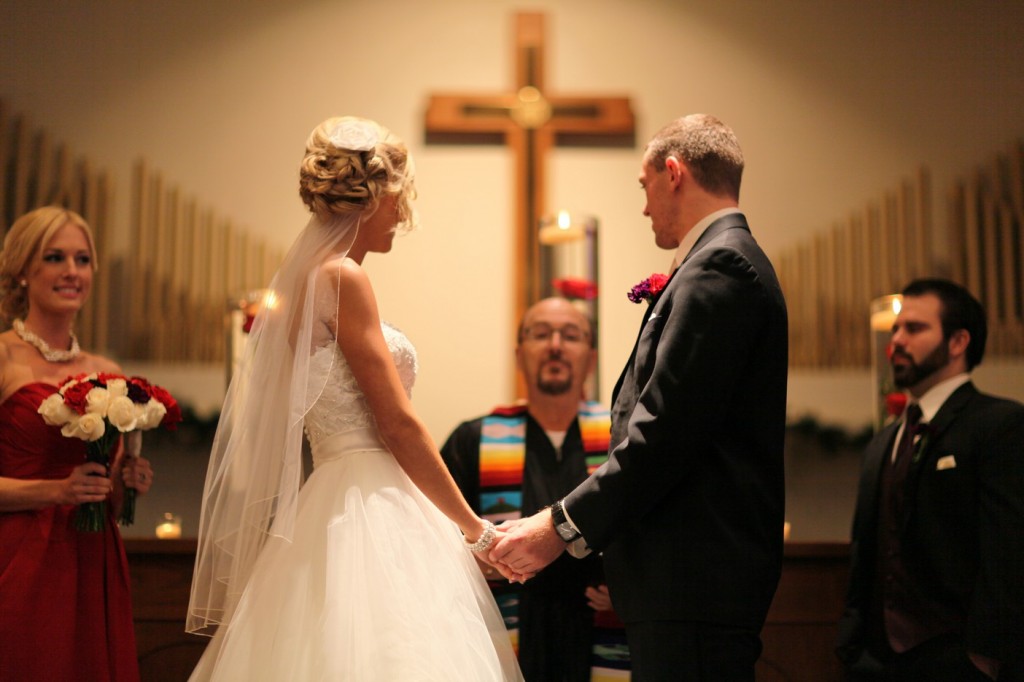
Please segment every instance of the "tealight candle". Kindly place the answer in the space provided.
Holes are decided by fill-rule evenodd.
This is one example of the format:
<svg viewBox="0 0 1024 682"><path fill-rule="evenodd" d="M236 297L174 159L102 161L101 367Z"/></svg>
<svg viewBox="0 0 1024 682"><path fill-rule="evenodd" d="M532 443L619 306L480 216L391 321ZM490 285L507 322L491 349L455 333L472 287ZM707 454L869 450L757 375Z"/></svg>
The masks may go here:
<svg viewBox="0 0 1024 682"><path fill-rule="evenodd" d="M164 514L164 521L158 525L155 530L156 536L160 539L179 539L181 536L181 521L180 517L174 515L169 512Z"/></svg>

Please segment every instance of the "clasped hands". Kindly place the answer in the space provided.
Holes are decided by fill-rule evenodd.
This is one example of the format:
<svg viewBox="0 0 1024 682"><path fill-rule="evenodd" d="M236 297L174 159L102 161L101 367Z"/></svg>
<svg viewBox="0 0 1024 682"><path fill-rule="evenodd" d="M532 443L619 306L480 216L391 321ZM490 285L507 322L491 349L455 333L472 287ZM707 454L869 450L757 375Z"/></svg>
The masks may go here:
<svg viewBox="0 0 1024 682"><path fill-rule="evenodd" d="M113 481L103 465L93 462L87 462L74 468L69 476L60 482L56 500L58 504L79 504L97 502L107 499L113 489ZM121 471L122 480L125 486L134 488L140 493L144 494L150 490L153 478L153 470L148 460L142 457L127 457L124 462Z"/></svg>
<svg viewBox="0 0 1024 682"><path fill-rule="evenodd" d="M551 563L566 549L567 545L557 534L552 523L550 510L545 508L532 516L514 521L505 521L498 525L495 539L488 549L475 554L479 560L493 567L511 582L523 583Z"/></svg>

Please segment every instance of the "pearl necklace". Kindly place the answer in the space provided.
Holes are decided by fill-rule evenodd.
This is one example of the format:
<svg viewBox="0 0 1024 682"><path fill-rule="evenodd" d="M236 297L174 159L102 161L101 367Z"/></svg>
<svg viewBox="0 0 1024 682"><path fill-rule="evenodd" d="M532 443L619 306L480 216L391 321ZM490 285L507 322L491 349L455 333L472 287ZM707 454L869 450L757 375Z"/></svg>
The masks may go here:
<svg viewBox="0 0 1024 682"><path fill-rule="evenodd" d="M69 332L71 339L71 350L53 350L46 341L27 329L21 319L13 319L13 330L22 340L36 348L47 361L62 363L71 361L80 355L81 351L77 338L73 332Z"/></svg>

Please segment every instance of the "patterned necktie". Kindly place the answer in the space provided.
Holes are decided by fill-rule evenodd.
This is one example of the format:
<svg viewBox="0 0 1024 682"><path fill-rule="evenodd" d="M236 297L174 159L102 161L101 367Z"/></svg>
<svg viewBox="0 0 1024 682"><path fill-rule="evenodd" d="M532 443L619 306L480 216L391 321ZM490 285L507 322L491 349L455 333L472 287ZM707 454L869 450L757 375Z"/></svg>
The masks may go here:
<svg viewBox="0 0 1024 682"><path fill-rule="evenodd" d="M916 432L922 416L922 411L920 407L917 403L912 403L905 409L904 420L904 428L896 453L894 464L905 462L904 457L910 457L914 447Z"/></svg>

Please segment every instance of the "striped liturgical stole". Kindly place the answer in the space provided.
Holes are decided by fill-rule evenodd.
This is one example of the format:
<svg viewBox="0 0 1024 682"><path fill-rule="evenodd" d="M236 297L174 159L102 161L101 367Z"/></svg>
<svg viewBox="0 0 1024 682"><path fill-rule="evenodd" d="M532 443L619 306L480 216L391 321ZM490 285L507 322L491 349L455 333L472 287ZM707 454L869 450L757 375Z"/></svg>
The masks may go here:
<svg viewBox="0 0 1024 682"><path fill-rule="evenodd" d="M522 490L526 449L527 405L522 404L497 408L482 421L480 452L480 509L484 517L496 523L522 518ZM610 414L599 402L580 403L578 418L589 476L607 459L610 436Z"/></svg>
<svg viewBox="0 0 1024 682"><path fill-rule="evenodd" d="M483 517L496 523L522 518L522 493L526 452L527 404L496 408L482 423L480 449L480 509ZM628 652L620 626L607 627L595 624L591 676L592 682L607 682L629 679ZM610 441L610 413L599 402L580 402L578 417L588 476L607 460ZM518 623L518 590L506 581L490 583L513 645L517 652L519 648Z"/></svg>

